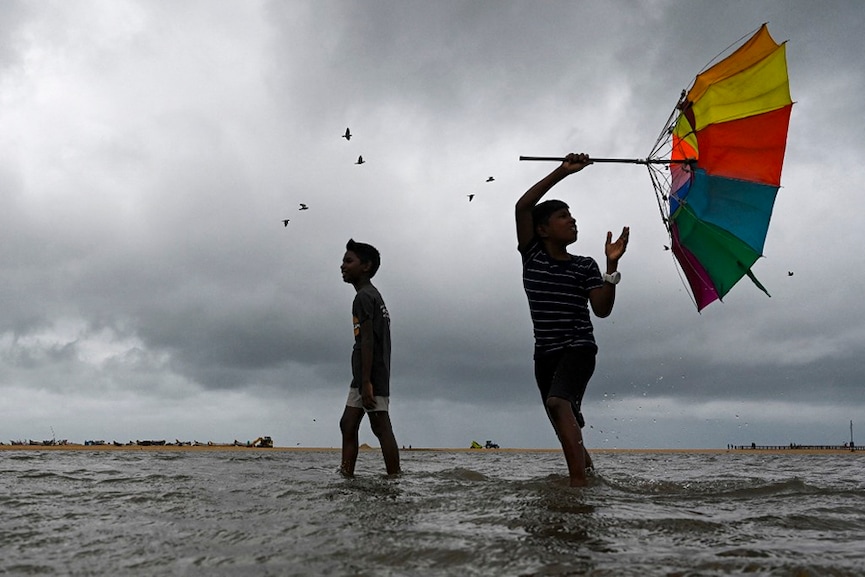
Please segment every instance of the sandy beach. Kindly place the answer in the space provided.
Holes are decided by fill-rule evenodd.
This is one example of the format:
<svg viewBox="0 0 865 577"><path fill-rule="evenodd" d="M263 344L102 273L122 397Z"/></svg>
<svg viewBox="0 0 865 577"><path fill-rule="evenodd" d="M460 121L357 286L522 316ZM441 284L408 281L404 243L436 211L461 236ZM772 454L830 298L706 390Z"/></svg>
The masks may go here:
<svg viewBox="0 0 865 577"><path fill-rule="evenodd" d="M178 445L174 444L158 445L89 445L68 443L63 445L0 444L0 451L90 451L94 452L113 451L142 451L146 452L191 451L291 452L340 451L340 447L280 447L264 448L230 445ZM594 454L617 453L636 453L653 454L662 453L723 454L721 453L812 455L845 454L862 455L865 451L852 451L846 448L830 449L789 448L756 449L746 448L742 449L712 448L660 448L644 449L622 448L600 448L590 451ZM461 452L482 454L501 453L556 453L562 450L557 448L508 448L490 449L413 447L400 449L404 452ZM365 445L360 450L378 450L378 448Z"/></svg>

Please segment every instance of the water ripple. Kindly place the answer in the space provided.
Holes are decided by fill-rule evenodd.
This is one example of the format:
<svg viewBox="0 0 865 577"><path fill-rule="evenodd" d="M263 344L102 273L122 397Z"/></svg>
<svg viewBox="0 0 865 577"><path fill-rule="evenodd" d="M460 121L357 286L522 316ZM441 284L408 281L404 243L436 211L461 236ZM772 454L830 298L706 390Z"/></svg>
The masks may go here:
<svg viewBox="0 0 865 577"><path fill-rule="evenodd" d="M0 455L0 574L248 575L578 575L841 575L865 575L865 484L860 473L861 462L845 455L826 459L791 456L769 459L755 455L662 455L602 454L595 457L598 473L585 490L569 489L560 454L405 452L403 458L404 474L392 479L381 474L380 455L361 454L358 477L345 479L336 474L337 452L264 453L123 451L119 452L40 452Z"/></svg>

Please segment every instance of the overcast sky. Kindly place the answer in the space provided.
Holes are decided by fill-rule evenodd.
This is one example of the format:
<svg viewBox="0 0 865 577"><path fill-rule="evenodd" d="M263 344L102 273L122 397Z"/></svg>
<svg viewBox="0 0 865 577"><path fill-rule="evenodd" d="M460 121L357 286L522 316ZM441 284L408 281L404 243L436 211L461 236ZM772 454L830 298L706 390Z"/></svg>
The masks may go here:
<svg viewBox="0 0 865 577"><path fill-rule="evenodd" d="M862 2L650 1L545 2L451 1L93 1L5 2L0 22L0 440L173 439L223 442L271 435L279 446L339 446L339 420L350 379L352 286L342 283L339 266L348 238L375 244L383 256L376 282L391 312L393 342L392 418L399 445L460 447L490 439L509 447L556 447L532 374L532 333L514 232L513 205L520 195L556 165L518 161L519 155L647 156L682 90L713 57L764 22L787 50L793 109L782 181L764 251L754 270L771 299L745 279L724 298L698 314L674 265L645 166L594 165L564 181L549 196L567 200L579 222L580 238L571 251L601 260L606 231L632 227L613 316L595 321L600 358L584 404L588 447L723 447L732 444L841 443L849 439L849 421L865 442L865 338L862 195L865 119L862 113L865 6ZM364 423L361 441L378 444Z"/></svg>

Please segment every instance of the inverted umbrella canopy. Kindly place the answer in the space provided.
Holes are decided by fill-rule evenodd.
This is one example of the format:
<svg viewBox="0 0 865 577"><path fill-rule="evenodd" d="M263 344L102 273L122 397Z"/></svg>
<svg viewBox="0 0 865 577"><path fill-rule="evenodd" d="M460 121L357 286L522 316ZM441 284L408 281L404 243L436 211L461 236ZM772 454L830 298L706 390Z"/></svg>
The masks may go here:
<svg viewBox="0 0 865 577"><path fill-rule="evenodd" d="M792 103L787 72L785 44L776 44L764 24L750 39L732 54L697 76L692 87L678 104L678 114L670 126L671 143L668 191L662 191L667 203L668 223L673 251L691 288L698 310L723 297L746 274L762 291L767 292L750 271L762 252L780 180Z"/></svg>

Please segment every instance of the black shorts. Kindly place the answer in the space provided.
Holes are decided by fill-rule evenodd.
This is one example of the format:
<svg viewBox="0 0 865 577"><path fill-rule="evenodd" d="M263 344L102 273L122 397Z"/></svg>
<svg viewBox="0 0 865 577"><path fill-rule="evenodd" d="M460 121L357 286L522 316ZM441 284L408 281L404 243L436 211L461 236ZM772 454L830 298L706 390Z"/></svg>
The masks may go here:
<svg viewBox="0 0 865 577"><path fill-rule="evenodd" d="M539 390L544 401L549 397L563 398L570 401L578 423L581 428L585 426L585 422L581 412L581 404L588 383L595 369L596 361L596 349L587 347L565 349L546 355L535 357L535 376Z"/></svg>

